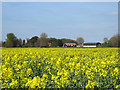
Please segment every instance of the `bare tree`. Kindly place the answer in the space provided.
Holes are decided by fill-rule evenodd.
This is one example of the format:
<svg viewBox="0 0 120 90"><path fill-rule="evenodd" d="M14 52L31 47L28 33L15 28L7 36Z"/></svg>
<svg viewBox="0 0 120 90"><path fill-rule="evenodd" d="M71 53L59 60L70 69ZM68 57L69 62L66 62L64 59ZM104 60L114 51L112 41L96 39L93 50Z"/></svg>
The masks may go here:
<svg viewBox="0 0 120 90"><path fill-rule="evenodd" d="M111 45L117 47L115 46L120 46L120 34L117 34L112 37L111 38L109 41Z"/></svg>
<svg viewBox="0 0 120 90"><path fill-rule="evenodd" d="M76 40L79 45L82 45L84 43L84 39L82 37L78 37L77 40Z"/></svg>
<svg viewBox="0 0 120 90"><path fill-rule="evenodd" d="M47 38L47 34L43 32L42 34L41 32L40 38Z"/></svg>
<svg viewBox="0 0 120 90"><path fill-rule="evenodd" d="M108 43L108 38L105 37L104 39L104 43Z"/></svg>
<svg viewBox="0 0 120 90"><path fill-rule="evenodd" d="M48 45L47 34L45 33L43 33L40 35L40 39L38 39L40 43L40 47L47 47Z"/></svg>

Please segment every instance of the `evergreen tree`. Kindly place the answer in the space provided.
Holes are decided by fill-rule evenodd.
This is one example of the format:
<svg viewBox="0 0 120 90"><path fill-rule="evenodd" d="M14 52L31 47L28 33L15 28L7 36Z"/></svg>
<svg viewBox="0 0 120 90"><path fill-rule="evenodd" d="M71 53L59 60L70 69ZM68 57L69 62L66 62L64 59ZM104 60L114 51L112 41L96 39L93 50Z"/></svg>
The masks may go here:
<svg viewBox="0 0 120 90"><path fill-rule="evenodd" d="M17 40L16 36L12 33L8 33L7 36L6 43L6 47L16 47L17 45Z"/></svg>

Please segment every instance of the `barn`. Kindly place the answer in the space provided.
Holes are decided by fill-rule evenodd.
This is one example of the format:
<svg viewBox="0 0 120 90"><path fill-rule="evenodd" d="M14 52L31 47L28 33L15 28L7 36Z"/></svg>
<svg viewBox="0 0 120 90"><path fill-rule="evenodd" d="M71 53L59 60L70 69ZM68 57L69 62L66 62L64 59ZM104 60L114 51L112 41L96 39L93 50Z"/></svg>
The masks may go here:
<svg viewBox="0 0 120 90"><path fill-rule="evenodd" d="M85 43L84 42L83 47L96 47L102 43L98 42L87 42L89 43Z"/></svg>
<svg viewBox="0 0 120 90"><path fill-rule="evenodd" d="M64 43L63 47L76 47L76 43Z"/></svg>

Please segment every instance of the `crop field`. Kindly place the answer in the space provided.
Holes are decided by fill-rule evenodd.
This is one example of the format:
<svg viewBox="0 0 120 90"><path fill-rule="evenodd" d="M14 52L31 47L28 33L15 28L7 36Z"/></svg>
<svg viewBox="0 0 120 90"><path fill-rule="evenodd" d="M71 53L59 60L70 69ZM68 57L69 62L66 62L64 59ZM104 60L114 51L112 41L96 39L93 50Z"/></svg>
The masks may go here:
<svg viewBox="0 0 120 90"><path fill-rule="evenodd" d="M120 59L118 51L118 48L3 48L2 51L2 88L13 88L11 89L20 88L30 88L28 89L35 88L120 88L120 73L119 75L120 69Z"/></svg>

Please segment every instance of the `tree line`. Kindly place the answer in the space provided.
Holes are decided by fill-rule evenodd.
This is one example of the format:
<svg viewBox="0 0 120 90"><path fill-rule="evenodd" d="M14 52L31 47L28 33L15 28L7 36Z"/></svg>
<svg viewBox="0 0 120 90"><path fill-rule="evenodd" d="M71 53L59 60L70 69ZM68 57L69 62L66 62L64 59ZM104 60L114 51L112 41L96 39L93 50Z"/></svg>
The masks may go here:
<svg viewBox="0 0 120 90"><path fill-rule="evenodd" d="M117 35L113 35L109 40L106 38L103 39L104 41L105 42L101 44L100 47L120 47L120 34L115 34Z"/></svg>
<svg viewBox="0 0 120 90"><path fill-rule="evenodd" d="M36 36L34 36L31 38L29 39L28 37L25 41L25 39L22 40L21 38L17 38L14 34L15 33L9 33L8 32L6 41L4 41L0 42L0 45L3 47L50 47L48 46L53 47L62 47L64 43L76 43L78 45L82 45L84 43L84 39L81 37L79 37L75 40L69 39L65 39L64 37L64 39L48 38L47 34L45 33L41 33L40 37ZM106 38L103 39L104 43L100 44L99 47L120 47L120 34L115 34L117 35L112 36L109 40Z"/></svg>
<svg viewBox="0 0 120 90"><path fill-rule="evenodd" d="M51 48L52 47L62 47L64 43L68 42L69 43L76 43L76 41L75 40L67 39L62 39L50 38L46 38L48 37L46 33L41 33L40 37L36 36L34 36L31 38L29 39L28 37L25 41L25 39L22 40L21 38L18 39L13 33L9 33L8 32L6 41L2 41L1 44L2 42L2 47L48 47L50 43Z"/></svg>

